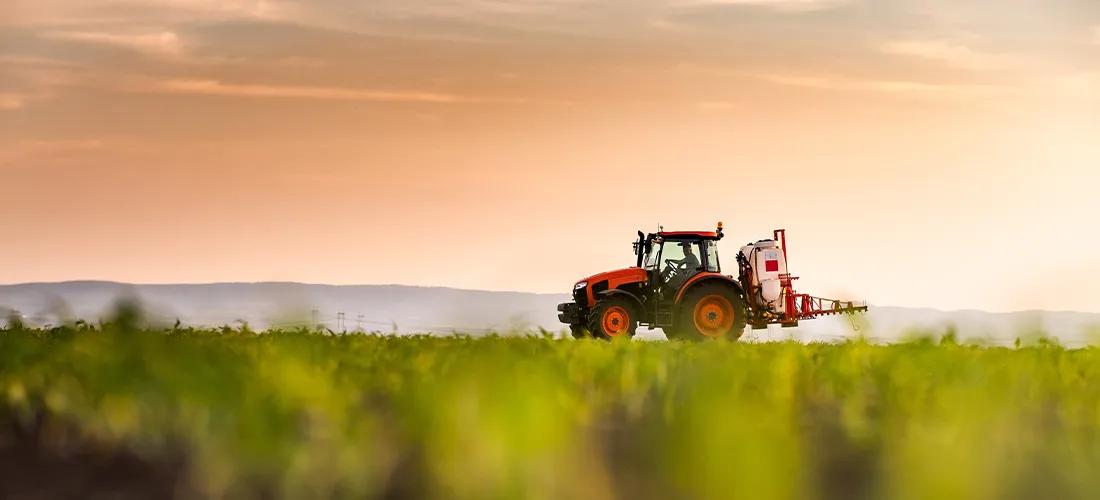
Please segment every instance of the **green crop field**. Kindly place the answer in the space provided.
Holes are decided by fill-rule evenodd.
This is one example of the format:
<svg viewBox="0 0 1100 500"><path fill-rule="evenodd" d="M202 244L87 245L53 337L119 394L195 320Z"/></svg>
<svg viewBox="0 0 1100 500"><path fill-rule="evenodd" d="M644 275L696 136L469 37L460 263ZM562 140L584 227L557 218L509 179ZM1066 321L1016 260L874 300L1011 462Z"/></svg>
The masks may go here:
<svg viewBox="0 0 1100 500"><path fill-rule="evenodd" d="M172 498L721 499L917 499L1096 498L1100 495L1100 441L1100 351L1045 344L994 349L931 340L883 347L857 342L833 345L574 341L551 338L403 337L229 330L143 330L121 320L103 325L31 331L14 326L0 332L0 492L3 498L79 498L93 490L119 498Z"/></svg>

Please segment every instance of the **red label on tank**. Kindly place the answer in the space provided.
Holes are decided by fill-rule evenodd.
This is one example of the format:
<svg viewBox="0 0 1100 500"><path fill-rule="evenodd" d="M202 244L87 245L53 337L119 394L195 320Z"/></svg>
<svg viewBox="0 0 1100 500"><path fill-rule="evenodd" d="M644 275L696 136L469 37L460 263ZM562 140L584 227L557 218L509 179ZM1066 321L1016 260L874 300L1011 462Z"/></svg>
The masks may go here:
<svg viewBox="0 0 1100 500"><path fill-rule="evenodd" d="M779 272L778 260L765 260L765 266L766 272Z"/></svg>

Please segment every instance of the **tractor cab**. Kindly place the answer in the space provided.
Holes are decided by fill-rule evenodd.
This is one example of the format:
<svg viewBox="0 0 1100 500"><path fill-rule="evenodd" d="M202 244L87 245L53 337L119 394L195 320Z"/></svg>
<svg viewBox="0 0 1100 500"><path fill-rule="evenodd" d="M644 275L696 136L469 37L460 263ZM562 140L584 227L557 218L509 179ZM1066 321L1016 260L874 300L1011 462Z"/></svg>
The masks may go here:
<svg viewBox="0 0 1100 500"><path fill-rule="evenodd" d="M717 241L723 238L721 222L715 232L696 232L692 231L670 232L661 231L647 235L639 231L639 239L633 243L637 260L637 267L645 269L650 282L655 288L659 295L667 295L663 292L675 292L689 280L699 273L721 273L721 268L717 248Z"/></svg>

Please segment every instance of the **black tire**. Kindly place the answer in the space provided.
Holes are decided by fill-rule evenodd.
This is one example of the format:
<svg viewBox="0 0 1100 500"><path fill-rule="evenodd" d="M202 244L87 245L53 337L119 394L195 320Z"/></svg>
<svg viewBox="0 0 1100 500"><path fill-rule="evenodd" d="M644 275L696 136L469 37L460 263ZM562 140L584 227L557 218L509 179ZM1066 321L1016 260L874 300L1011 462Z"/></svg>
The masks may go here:
<svg viewBox="0 0 1100 500"><path fill-rule="evenodd" d="M594 338L605 340L612 340L616 338L633 338L636 332L639 319L633 302L621 295L612 295L598 301L588 315L588 330Z"/></svg>
<svg viewBox="0 0 1100 500"><path fill-rule="evenodd" d="M717 340L738 341L744 334L747 323L747 307L744 298L736 288L724 282L706 282L694 286L685 293L678 308L674 333L666 335L670 340L674 338L691 341L710 341Z"/></svg>
<svg viewBox="0 0 1100 500"><path fill-rule="evenodd" d="M570 325L569 327L571 336L575 339L582 339L591 338L591 335L588 330L584 326L578 325Z"/></svg>

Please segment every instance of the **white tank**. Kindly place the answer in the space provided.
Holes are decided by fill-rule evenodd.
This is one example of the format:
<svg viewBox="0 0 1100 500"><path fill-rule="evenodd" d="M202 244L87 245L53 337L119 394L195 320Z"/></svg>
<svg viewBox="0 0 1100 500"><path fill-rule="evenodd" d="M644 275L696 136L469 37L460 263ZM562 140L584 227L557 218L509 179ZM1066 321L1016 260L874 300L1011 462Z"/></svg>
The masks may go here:
<svg viewBox="0 0 1100 500"><path fill-rule="evenodd" d="M742 247L742 253L746 256L753 271L753 285L761 287L759 294L755 297L759 305L778 313L784 312L784 304L780 276L787 273L786 264L782 251L774 240L760 240L753 244Z"/></svg>

